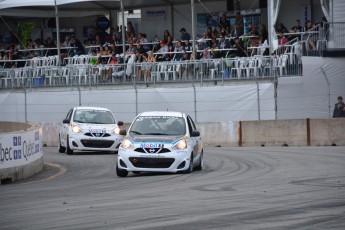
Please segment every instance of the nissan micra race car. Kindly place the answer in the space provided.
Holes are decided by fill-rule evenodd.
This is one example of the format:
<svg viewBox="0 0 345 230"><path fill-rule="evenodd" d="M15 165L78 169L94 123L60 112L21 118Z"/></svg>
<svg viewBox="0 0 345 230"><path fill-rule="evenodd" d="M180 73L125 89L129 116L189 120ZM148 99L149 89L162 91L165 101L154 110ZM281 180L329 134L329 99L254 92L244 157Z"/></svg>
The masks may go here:
<svg viewBox="0 0 345 230"><path fill-rule="evenodd" d="M123 138L123 136L119 134L120 128L123 124L123 122L116 123L116 120L113 114L109 109L96 107L75 107L70 110L64 120L59 132L58 151L61 153L66 152L70 156L75 150L82 151L109 151L116 152Z"/></svg>
<svg viewBox="0 0 345 230"><path fill-rule="evenodd" d="M200 133L197 129L191 117L184 113L178 112L152 111L154 112L145 112L138 115L132 123L128 131L121 130L121 134L126 135L119 148L116 166L116 172L119 177L126 177L129 172L137 173L144 172L168 172L177 173L175 172L189 173L194 170L201 170L203 167L203 146L201 140Z"/></svg>

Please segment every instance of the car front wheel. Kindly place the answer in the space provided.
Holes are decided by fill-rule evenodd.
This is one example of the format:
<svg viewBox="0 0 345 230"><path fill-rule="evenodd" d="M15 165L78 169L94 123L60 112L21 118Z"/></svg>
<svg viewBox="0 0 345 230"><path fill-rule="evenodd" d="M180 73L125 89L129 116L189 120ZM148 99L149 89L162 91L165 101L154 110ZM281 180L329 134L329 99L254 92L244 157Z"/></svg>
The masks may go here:
<svg viewBox="0 0 345 230"><path fill-rule="evenodd" d="M61 139L59 134L59 138L58 149L59 153L64 153L66 150L66 148L61 145Z"/></svg>
<svg viewBox="0 0 345 230"><path fill-rule="evenodd" d="M66 154L68 155L72 155L73 154L73 150L70 148L69 143L69 138L67 135L67 149Z"/></svg>
<svg viewBox="0 0 345 230"><path fill-rule="evenodd" d="M201 171L203 168L203 150L200 155L200 159L198 164L194 169L198 171Z"/></svg>
<svg viewBox="0 0 345 230"><path fill-rule="evenodd" d="M126 177L128 175L128 171L123 169L120 169L116 163L116 173L118 177Z"/></svg>

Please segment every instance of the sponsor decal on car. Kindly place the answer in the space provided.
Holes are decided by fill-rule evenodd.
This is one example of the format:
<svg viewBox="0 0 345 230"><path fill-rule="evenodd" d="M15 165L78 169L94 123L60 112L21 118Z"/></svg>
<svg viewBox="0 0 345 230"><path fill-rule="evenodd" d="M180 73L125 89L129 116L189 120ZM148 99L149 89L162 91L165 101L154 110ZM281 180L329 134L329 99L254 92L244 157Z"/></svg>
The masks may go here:
<svg viewBox="0 0 345 230"><path fill-rule="evenodd" d="M144 148L163 148L164 146L163 144L153 143L144 143L139 145L141 146L139 147Z"/></svg>

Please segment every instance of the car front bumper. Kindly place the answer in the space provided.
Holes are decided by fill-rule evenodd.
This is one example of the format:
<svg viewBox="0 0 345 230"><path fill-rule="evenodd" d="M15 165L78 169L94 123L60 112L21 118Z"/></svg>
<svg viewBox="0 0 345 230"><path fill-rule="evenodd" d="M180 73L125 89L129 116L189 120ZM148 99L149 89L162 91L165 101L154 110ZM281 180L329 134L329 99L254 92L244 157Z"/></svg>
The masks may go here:
<svg viewBox="0 0 345 230"><path fill-rule="evenodd" d="M144 153L135 151L132 149L125 149L120 147L118 152L118 156L117 163L119 168L124 169L130 172L172 172L172 173L188 169L190 163L191 149L188 148L183 150L173 150L167 153Z"/></svg>

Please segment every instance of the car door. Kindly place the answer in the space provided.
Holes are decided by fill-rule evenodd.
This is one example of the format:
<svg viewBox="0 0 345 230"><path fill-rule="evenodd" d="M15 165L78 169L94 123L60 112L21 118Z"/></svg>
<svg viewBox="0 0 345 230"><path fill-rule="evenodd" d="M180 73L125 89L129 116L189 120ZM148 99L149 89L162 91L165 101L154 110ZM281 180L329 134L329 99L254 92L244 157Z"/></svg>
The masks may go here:
<svg viewBox="0 0 345 230"><path fill-rule="evenodd" d="M66 147L67 145L67 139L69 128L70 123L72 118L73 110L75 109L71 109L67 114L64 120L69 120L69 123L62 123L61 128L60 134L61 142L62 146Z"/></svg>
<svg viewBox="0 0 345 230"><path fill-rule="evenodd" d="M191 137L191 135L192 131L196 131L197 130L195 125L193 121L190 116L187 116L187 122L188 124L190 137L193 145L193 155L194 159L199 156L200 156L201 148L200 149L201 142L201 138L200 136L196 137Z"/></svg>

